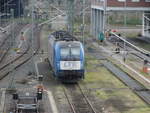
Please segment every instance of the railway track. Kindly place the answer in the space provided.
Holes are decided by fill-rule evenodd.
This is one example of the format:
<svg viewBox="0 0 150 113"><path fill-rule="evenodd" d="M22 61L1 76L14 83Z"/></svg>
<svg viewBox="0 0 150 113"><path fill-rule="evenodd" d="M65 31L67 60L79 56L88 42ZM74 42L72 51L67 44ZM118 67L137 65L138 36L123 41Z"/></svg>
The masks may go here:
<svg viewBox="0 0 150 113"><path fill-rule="evenodd" d="M104 61L103 63L106 68L111 72L120 80L126 85L136 94L144 101L149 105L150 105L150 89L145 88L143 85L129 75L125 72L110 62L108 61Z"/></svg>
<svg viewBox="0 0 150 113"><path fill-rule="evenodd" d="M0 44L0 52L1 50L0 59L0 63L2 63L2 62L10 49L11 44L10 46L11 41L10 43L10 41L12 37L13 36L9 33L11 33L11 31L9 32L8 33L4 35L4 39ZM14 35L15 37L19 34L20 30L23 26L15 26L15 28L16 30Z"/></svg>
<svg viewBox="0 0 150 113"><path fill-rule="evenodd" d="M0 43L0 53L1 51L0 58L0 63L1 63L7 53L9 49L9 44L8 46L9 42L8 42L10 38L11 37L10 32L5 33L7 32L3 33L1 38L4 38L3 40L1 39L2 41ZM11 25L10 24L10 26L11 26Z"/></svg>
<svg viewBox="0 0 150 113"><path fill-rule="evenodd" d="M28 47L22 54L18 56L14 59L6 64L2 67L1 66L0 73L1 71L0 77L0 81L10 74L11 72L18 68L25 63L31 59L33 54L32 55L32 50L30 46L28 46ZM40 42L39 44L40 39L39 41L40 36L39 38L40 29L36 29L33 31L37 31L35 33L37 38L35 39L37 39L36 44L35 54L33 55L37 54L38 51L40 46L39 47ZM20 113L41 113L37 110L33 110L35 111L15 111L13 112ZM12 65L14 66L13 70L10 70L12 66Z"/></svg>
<svg viewBox="0 0 150 113"><path fill-rule="evenodd" d="M9 50L9 46L7 45L9 38L8 39L9 35L8 37L6 35L6 37L0 46L0 52L1 50L0 59L0 63L1 63L5 56L8 52Z"/></svg>
<svg viewBox="0 0 150 113"><path fill-rule="evenodd" d="M136 80L127 73L125 72L120 68L116 65L109 61L109 59L107 59L107 52L105 55L101 50L97 50L93 49L92 52L88 50L91 54L92 56L97 58L97 60L100 60L102 62L103 66L107 68L109 71L126 85L138 96L146 103L149 105L150 105L150 89L147 88L138 81ZM103 53L104 54L99 54L99 53Z"/></svg>
<svg viewBox="0 0 150 113"><path fill-rule="evenodd" d="M82 89L79 84L76 85L63 87L63 91L68 102L72 111L72 113L96 113L96 112L92 104L89 100L88 98L84 93Z"/></svg>
<svg viewBox="0 0 150 113"><path fill-rule="evenodd" d="M33 55L32 52L32 50L30 46L28 46L28 47L22 54L18 56L14 59L7 63L1 67L0 68L1 75L0 76L0 80L4 79L8 74L9 76L9 72L10 73L14 70L18 68L25 63L31 59ZM38 38L38 42L37 47L35 47L36 49L34 55L37 54L37 53L39 49L39 39ZM36 34L37 33L40 33L41 32L37 30ZM39 38L39 35L40 34L37 34L37 37ZM14 67L13 69L11 68Z"/></svg>

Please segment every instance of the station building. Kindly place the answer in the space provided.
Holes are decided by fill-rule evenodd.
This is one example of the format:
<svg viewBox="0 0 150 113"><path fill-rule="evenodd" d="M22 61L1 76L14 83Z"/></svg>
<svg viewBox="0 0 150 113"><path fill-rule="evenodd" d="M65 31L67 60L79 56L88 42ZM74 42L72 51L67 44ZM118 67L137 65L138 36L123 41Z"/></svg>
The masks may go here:
<svg viewBox="0 0 150 113"><path fill-rule="evenodd" d="M133 11L137 11L142 12L143 16L142 23L142 34L145 38L146 37L150 38L150 0L91 0L91 34L96 37L97 37L99 32L104 32L106 28L105 24L106 22L107 12L112 11L120 11L124 12L124 11L128 12Z"/></svg>

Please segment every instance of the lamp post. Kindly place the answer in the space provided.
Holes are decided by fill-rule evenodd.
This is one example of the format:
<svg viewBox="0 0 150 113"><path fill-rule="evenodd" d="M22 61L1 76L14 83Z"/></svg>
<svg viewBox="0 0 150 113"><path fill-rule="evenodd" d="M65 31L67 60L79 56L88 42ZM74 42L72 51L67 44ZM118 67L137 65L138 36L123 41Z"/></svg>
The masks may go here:
<svg viewBox="0 0 150 113"><path fill-rule="evenodd" d="M127 21L126 9L127 5L127 0L125 0L124 3L124 27L126 27Z"/></svg>
<svg viewBox="0 0 150 113"><path fill-rule="evenodd" d="M108 14L106 14L107 10L107 0L104 0L104 15L103 20L104 18L103 31L104 35L105 34L106 28L106 23L107 19L106 15Z"/></svg>
<svg viewBox="0 0 150 113"><path fill-rule="evenodd" d="M127 1L128 0L125 0L124 3L124 27L126 27L126 23L127 24L126 22L127 20L126 17L127 19L126 13ZM124 50L126 50L126 43L124 41Z"/></svg>
<svg viewBox="0 0 150 113"><path fill-rule="evenodd" d="M67 16L68 20L67 18L68 22L68 26L67 24L68 32L70 32L70 34L73 34L74 28L74 0L67 0Z"/></svg>
<svg viewBox="0 0 150 113"><path fill-rule="evenodd" d="M85 4L85 0L83 0L83 5L82 9L83 7L82 12L83 15L81 16L83 17L82 20L83 24L82 22L82 34L83 44L84 46L84 35L85 23L85 13L84 8Z"/></svg>
<svg viewBox="0 0 150 113"><path fill-rule="evenodd" d="M34 6L32 2L32 38L31 42L32 50L32 59L31 57L32 63L32 67L33 67L32 71L34 74Z"/></svg>
<svg viewBox="0 0 150 113"><path fill-rule="evenodd" d="M15 67L14 68L13 61L11 65L12 65L10 69L11 70L12 77L8 87L8 90L15 90L15 83L14 83L15 73L14 72L15 71ZM14 43L13 43L15 39L14 39L14 31L13 30L15 29L12 27L12 33L13 34L11 40L10 40L10 48L11 48L11 50L14 50L12 49L14 45ZM11 9L11 16L12 16L13 24L14 24L14 9ZM14 26L14 25L11 25ZM12 54L14 54L12 53ZM12 51L13 52L13 51ZM13 57L12 57L13 58Z"/></svg>

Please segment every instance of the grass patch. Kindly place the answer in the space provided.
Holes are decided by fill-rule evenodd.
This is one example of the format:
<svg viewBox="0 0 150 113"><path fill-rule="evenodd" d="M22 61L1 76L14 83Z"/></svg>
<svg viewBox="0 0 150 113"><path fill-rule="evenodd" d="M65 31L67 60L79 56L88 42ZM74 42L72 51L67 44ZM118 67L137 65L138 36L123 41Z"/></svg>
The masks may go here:
<svg viewBox="0 0 150 113"><path fill-rule="evenodd" d="M88 58L92 58L92 60L87 60L86 70L87 69L91 69L91 68L96 70L96 72L87 72L85 76L85 80L80 84L85 83L87 88L100 88L100 90L95 90L91 92L92 95L96 95L94 96L103 103L103 105L107 111L118 113L149 113L150 109L143 101L126 86L119 80L110 72L104 67L102 66L97 66L98 65L102 64L101 63L100 61L95 59L89 55L85 57ZM120 67L122 67L121 64Z"/></svg>
<svg viewBox="0 0 150 113"><path fill-rule="evenodd" d="M94 69L97 71L95 72L87 72L85 76L85 80L83 80L87 83L93 83L94 86L92 87L96 86L94 87L98 87L96 84L98 83L99 87L105 87L111 88L114 87L114 88L119 86L119 88L124 87L125 87L124 85L120 80L116 79L116 77L112 75L113 74L109 72L105 67L101 66L98 65L101 65L100 61L96 60L89 60L91 61L87 61L87 65L86 67L87 71L89 69Z"/></svg>
<svg viewBox="0 0 150 113"><path fill-rule="evenodd" d="M138 46L149 51L150 51L150 44L148 43L139 43Z"/></svg>
<svg viewBox="0 0 150 113"><path fill-rule="evenodd" d="M139 34L139 32L135 32L133 33L125 33L125 36L129 38L137 38Z"/></svg>

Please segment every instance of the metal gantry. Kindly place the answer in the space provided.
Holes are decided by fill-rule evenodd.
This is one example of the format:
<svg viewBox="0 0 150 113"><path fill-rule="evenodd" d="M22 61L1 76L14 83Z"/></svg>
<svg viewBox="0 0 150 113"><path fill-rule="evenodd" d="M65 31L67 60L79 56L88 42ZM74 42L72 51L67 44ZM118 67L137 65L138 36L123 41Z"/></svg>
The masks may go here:
<svg viewBox="0 0 150 113"><path fill-rule="evenodd" d="M11 48L13 53L14 52L13 49L12 49L15 44L14 45L15 41L14 30L14 23L15 25L14 20L14 9L11 9L12 22L13 24L11 29L12 33L12 37L10 39L10 43L9 41L10 45L10 50ZM12 66L10 70L11 70L11 75L12 77L9 84L8 89L10 90L15 89L15 85L14 81L15 75L14 70L15 72L15 66L13 65L13 61L11 65L12 65ZM13 54L12 58L15 58L13 56L15 55Z"/></svg>
<svg viewBox="0 0 150 113"><path fill-rule="evenodd" d="M68 25L67 23L67 28L71 35L72 33L73 35L74 27L74 12L75 14L74 9L74 1L76 0L67 0L67 4L66 2L67 6L67 19Z"/></svg>

